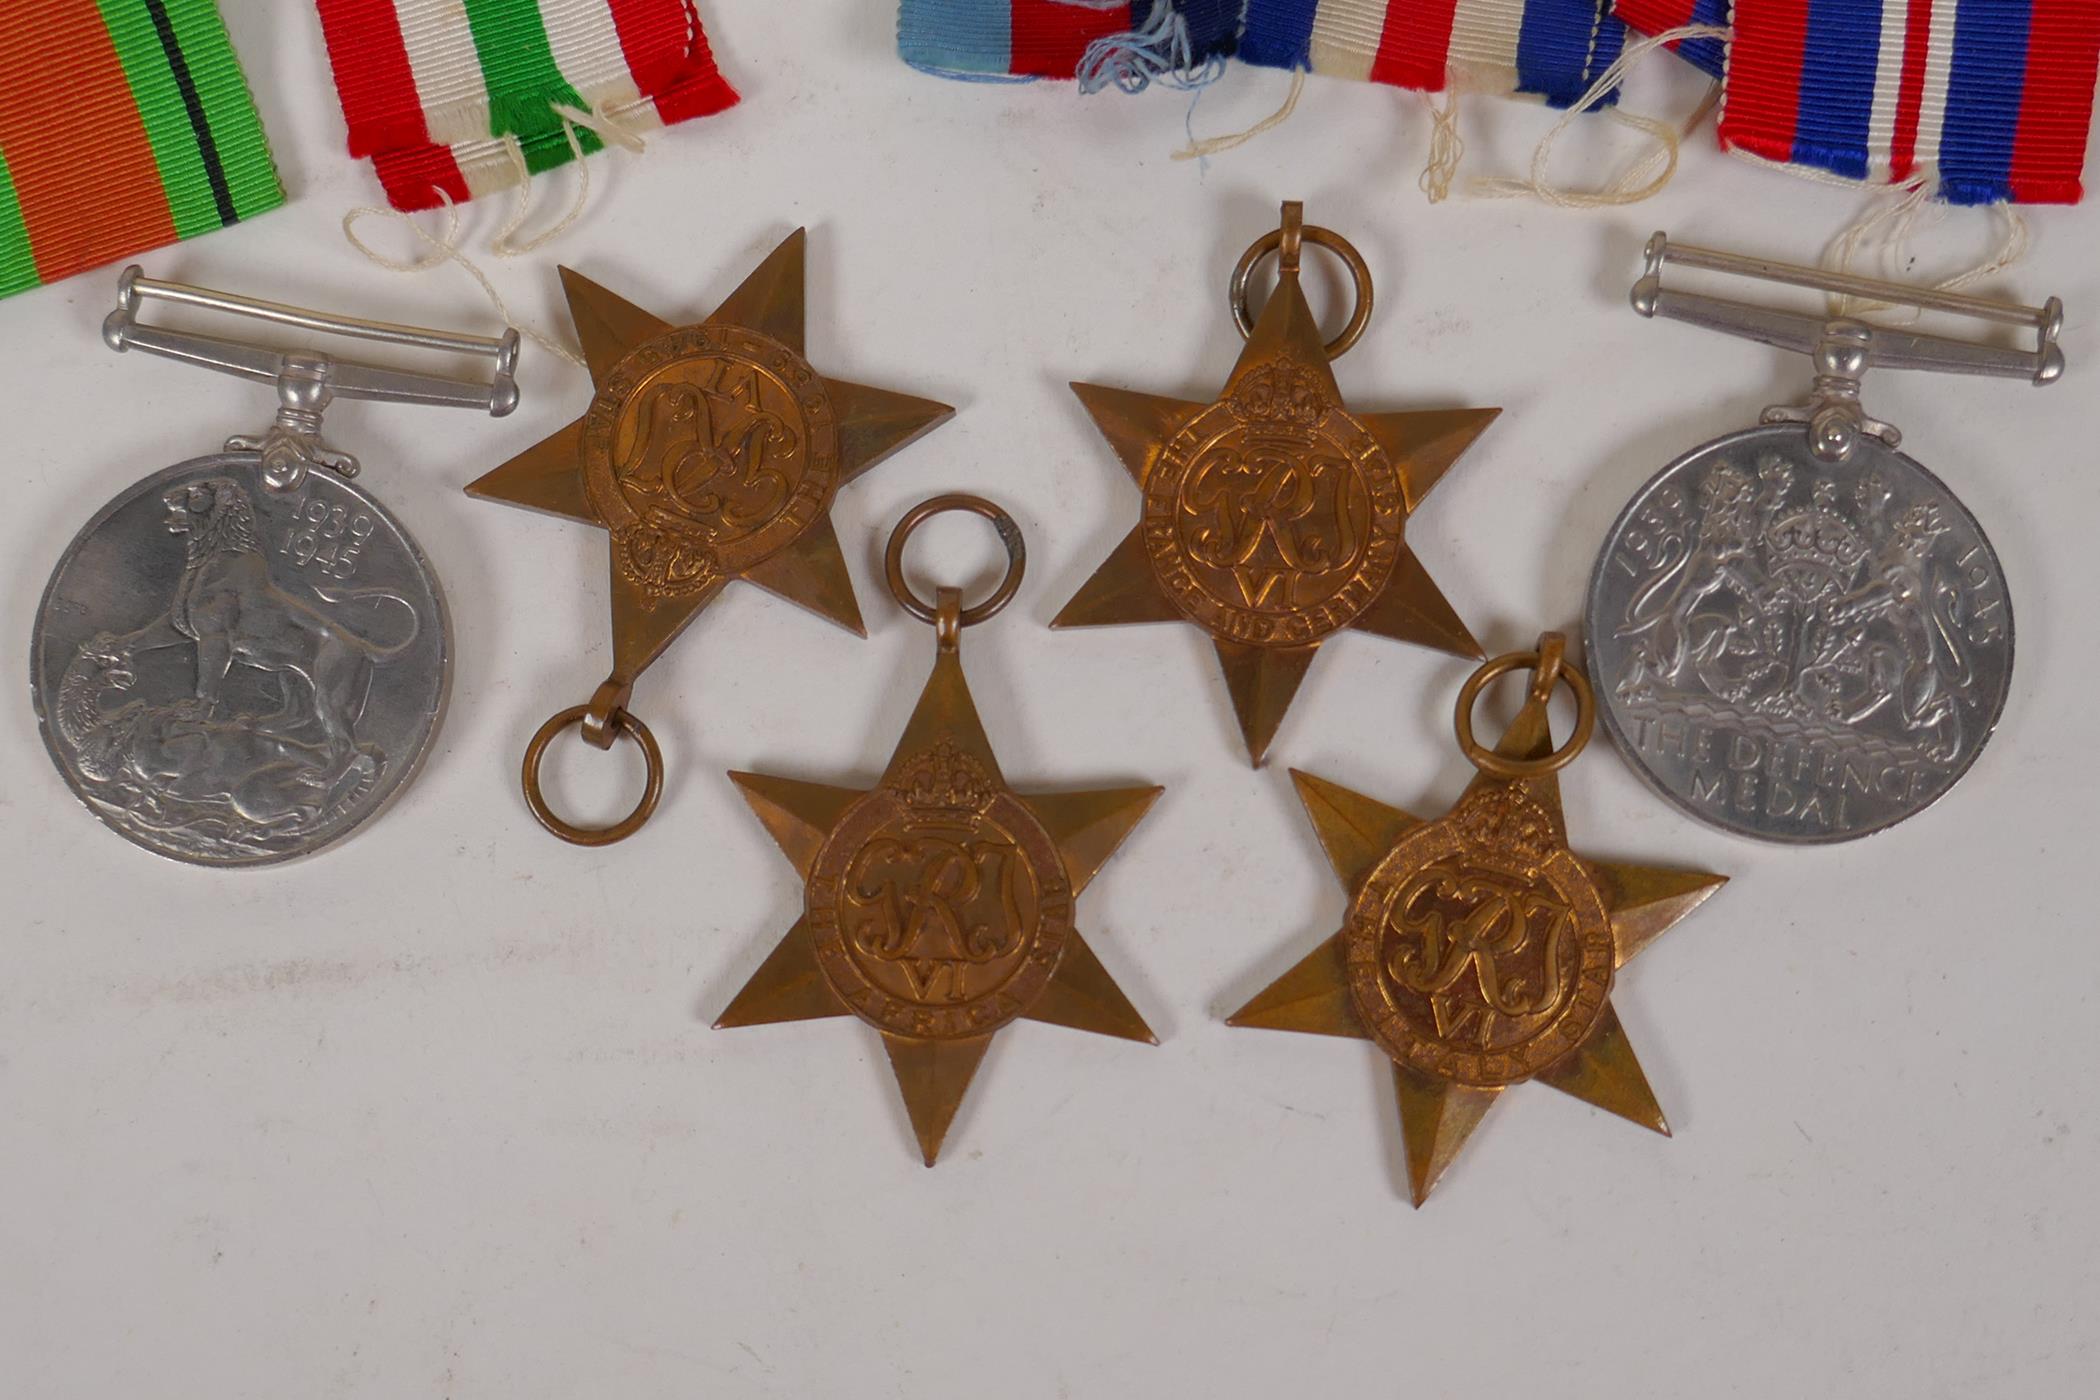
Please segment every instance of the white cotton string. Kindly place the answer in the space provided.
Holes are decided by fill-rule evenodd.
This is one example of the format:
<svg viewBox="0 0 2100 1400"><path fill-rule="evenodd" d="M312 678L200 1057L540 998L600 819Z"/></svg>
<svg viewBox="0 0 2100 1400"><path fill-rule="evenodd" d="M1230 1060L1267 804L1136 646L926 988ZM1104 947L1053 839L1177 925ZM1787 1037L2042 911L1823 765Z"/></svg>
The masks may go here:
<svg viewBox="0 0 2100 1400"><path fill-rule="evenodd" d="M575 122L563 117L563 132L573 154L572 166L577 172L576 192L566 213L551 227L532 237L521 241L516 238L530 208L532 181L528 171L520 180L520 196L514 201L512 214L490 245L490 251L498 258L512 258L536 251L571 228L581 217L588 203L591 185L590 164L583 153ZM517 157L520 170L524 169L522 151L519 147ZM507 146L517 148L515 138L506 138Z"/></svg>
<svg viewBox="0 0 2100 1400"><path fill-rule="evenodd" d="M585 363L577 351L517 321L488 275L459 248L460 211L448 193L441 189L435 191L448 212L443 234L433 234L402 211L370 205L353 208L344 215L342 225L347 241L372 264L397 274L418 274L452 261L472 276L497 312L504 325L559 358L581 367ZM586 110L563 104L554 104L578 172L577 192L566 214L550 228L523 240L517 237L531 213L533 179L520 142L511 134L500 138L514 177L512 210L490 245L491 255L504 260L536 251L574 226L587 208L591 187L590 163L585 156L577 130L587 128L608 144L636 153L646 149L643 137L601 104ZM395 259L369 246L355 230L359 220L376 214L400 222L430 250L413 259Z"/></svg>
<svg viewBox="0 0 2100 1400"><path fill-rule="evenodd" d="M1432 117L1433 126L1429 159L1418 179L1418 186L1433 205L1447 198L1465 152L1465 146L1457 120L1458 98L1456 81L1448 81L1441 104L1430 93L1422 92L1422 98Z"/></svg>
<svg viewBox="0 0 2100 1400"><path fill-rule="evenodd" d="M410 216L398 210L367 205L353 208L344 215L342 225L346 238L353 247L375 265L395 273L412 274L430 270L457 256L457 240L460 224L459 206L440 188L437 193L447 212L447 222L443 235L433 235L414 222ZM404 260L391 258L366 244L355 231L356 221L372 214L399 220L434 250L420 259Z"/></svg>
<svg viewBox="0 0 2100 1400"><path fill-rule="evenodd" d="M524 223L530 203L529 196L518 199L512 215L491 244L491 253L502 259L533 253L573 227L582 217L588 205L591 189L591 167L582 148L578 128L589 129L607 143L638 154L646 150L646 143L638 133L621 123L611 112L599 105L587 111L567 104L553 104L552 111L563 120L563 131L578 172L576 192L565 215L547 230L520 242L515 236ZM529 190L531 179L521 148L514 137L505 137L506 149L512 153L521 186Z"/></svg>
<svg viewBox="0 0 2100 1400"><path fill-rule="evenodd" d="M375 206L359 206L345 213L342 224L345 237L354 248L375 265L393 273L410 275L429 271L449 261L457 263L475 280L505 325L557 357L582 367L584 361L574 350L518 322L487 275L458 246L460 218L456 203L442 190L437 191L447 210L447 223L442 235L429 232L403 211ZM395 259L371 247L358 234L355 227L360 219L373 214L400 222L431 250L425 255L411 259Z"/></svg>
<svg viewBox="0 0 2100 1400"><path fill-rule="evenodd" d="M1921 216L1929 215L1935 224L1944 218L1946 206L1930 203L1934 186L1921 178L1888 188L1895 197L1878 199L1834 238L1824 254L1824 265L1840 272L1851 272L1864 249L1876 249L1879 273L1884 280L1903 281L1912 276L1911 236ZM1932 284L1935 290L1956 291L2003 271L2024 259L2030 243L2026 219L2008 202L1991 206L1992 214L2003 223L2004 231L1994 251L1977 263ZM1833 316L1848 316L1891 309L1889 303L1835 294L1831 302ZM1915 320L1921 314L1916 308L1904 308L1904 320Z"/></svg>
<svg viewBox="0 0 2100 1400"><path fill-rule="evenodd" d="M633 154L643 154L646 150L646 142L639 132L627 124L612 110L598 103L587 110L558 102L552 106L553 113L578 127L589 130L607 144L617 146Z"/></svg>
<svg viewBox="0 0 2100 1400"><path fill-rule="evenodd" d="M1197 159L1235 148L1279 125L1293 114L1305 83L1306 70L1294 68L1290 89L1282 106L1275 112L1241 132L1192 140L1188 145L1172 153L1172 159L1179 160Z"/></svg>
<svg viewBox="0 0 2100 1400"><path fill-rule="evenodd" d="M1918 176L1893 185L1842 176L1813 167L1773 161L1733 147L1728 153L1752 165L1831 187L1873 191L1878 197L1831 241L1824 254L1824 265L1838 271L1850 271L1862 248L1879 245L1878 259L1884 280L1909 281L1915 259L1910 247L1910 236L1920 217L1930 211L1934 223L1944 217L1946 206L1933 202L1938 183ZM2010 268L2025 259L2031 236L2026 220L2010 203L1992 204L1992 213L2004 223L2004 233L1995 250L1982 260L1931 285L1938 290L1958 290ZM1834 294L1830 300L1833 316L1888 309L1888 304ZM1907 319L1916 319L1920 313L1914 308L1907 308Z"/></svg>
<svg viewBox="0 0 2100 1400"><path fill-rule="evenodd" d="M1885 272L1892 271L1890 263L1908 244L1910 231L1930 192L1924 180L1913 180L1892 188L1895 198L1878 198L1870 202L1866 209L1832 239L1823 256L1823 265L1841 273L1851 273L1860 254L1869 247L1876 248ZM1829 297L1831 315L1842 317L1890 309L1889 303L1853 297L1849 294L1833 293Z"/></svg>
<svg viewBox="0 0 2100 1400"><path fill-rule="evenodd" d="M2014 266L2025 258L2029 249L2030 237L2029 225L2018 209L2008 201L1991 205L1993 212L2002 218L2006 229L1997 250L1986 260L1937 284L1940 290L1959 290Z"/></svg>
<svg viewBox="0 0 2100 1400"><path fill-rule="evenodd" d="M1681 142L1710 112L1714 96L1710 92L1681 127L1655 118L1611 108L1605 113L1615 121L1654 139L1655 148L1620 172L1601 188L1586 190L1559 185L1547 177L1554 145L1577 118L1598 107L1619 88L1631 66L1656 48L1688 39L1728 37L1732 32L1727 26L1687 25L1657 33L1625 46L1614 62L1601 72L1579 101L1567 109L1535 148L1528 178L1492 177L1474 181L1470 191L1488 198L1530 197L1564 208L1599 208L1627 205L1651 198L1669 184L1676 170Z"/></svg>
<svg viewBox="0 0 2100 1400"><path fill-rule="evenodd" d="M511 212L491 244L491 251L500 257L510 256L511 239L528 218L533 198L533 180L521 143L515 135L505 133L499 141L513 173L507 187L513 191L510 200Z"/></svg>

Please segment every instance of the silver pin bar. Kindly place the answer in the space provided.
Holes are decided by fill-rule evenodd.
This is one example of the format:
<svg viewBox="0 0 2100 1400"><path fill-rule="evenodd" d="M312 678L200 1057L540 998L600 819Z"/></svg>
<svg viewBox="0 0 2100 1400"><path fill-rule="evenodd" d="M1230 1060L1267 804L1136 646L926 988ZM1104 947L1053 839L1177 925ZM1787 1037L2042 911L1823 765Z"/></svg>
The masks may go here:
<svg viewBox="0 0 2100 1400"><path fill-rule="evenodd" d="M520 338L514 329L496 338L441 331L316 312L297 307L184 284L147 279L136 264L124 270L119 282L119 306L103 323L105 343L118 352L136 350L283 388L289 378L311 384L318 371L332 397L478 409L498 418L511 412L519 402L515 374ZM140 324L137 318L144 302L161 301L347 338L487 358L495 364L488 384L425 373L397 370L297 352L285 352L209 334Z"/></svg>
<svg viewBox="0 0 2100 1400"><path fill-rule="evenodd" d="M1813 355L1832 340L1834 327L1844 326L1847 338L1865 346L1861 368L1896 368L2027 379L2038 386L2054 383L2066 367L2057 338L2062 326L2062 303L2054 296L2038 307L1672 243L1660 231L1646 245L1646 271L1632 289L1632 304L1641 315L1662 317ZM1663 271L1674 265L2034 329L2037 339L2031 352L1950 337L1873 325L1848 317L1829 317L1750 305L1724 298L1663 287Z"/></svg>

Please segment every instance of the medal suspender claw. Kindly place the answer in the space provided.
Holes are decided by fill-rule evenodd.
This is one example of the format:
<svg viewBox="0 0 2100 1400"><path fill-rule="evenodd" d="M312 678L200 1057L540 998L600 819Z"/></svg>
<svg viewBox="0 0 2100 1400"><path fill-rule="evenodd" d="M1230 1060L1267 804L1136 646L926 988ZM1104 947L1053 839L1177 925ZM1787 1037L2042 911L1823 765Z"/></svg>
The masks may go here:
<svg viewBox="0 0 2100 1400"><path fill-rule="evenodd" d="M639 677L731 582L745 579L862 636L861 614L830 515L838 488L953 416L946 405L821 374L805 358L805 234L798 230L777 247L707 320L683 326L668 322L564 267L561 278L595 391L584 415L468 486L467 493L596 525L610 534L613 670L588 703L561 710L542 726L526 748L521 781L529 809L547 832L578 846L603 846L626 839L647 823L663 790L664 759L649 729L628 707ZM541 789L540 768L551 741L572 725L601 751L625 733L642 748L649 776L632 813L610 827L581 827L556 814Z"/></svg>
<svg viewBox="0 0 2100 1400"><path fill-rule="evenodd" d="M452 648L441 590L428 562L404 527L357 483L358 459L322 442L322 416L335 398L470 408L500 417L516 407L517 335L492 338L382 323L143 277L135 266L122 273L118 307L103 324L106 343L275 386L279 412L264 433L229 437L223 451L172 465L137 482L88 521L55 568L35 621L32 684L44 739L67 784L100 819L136 844L179 861L216 866L259 865L307 854L345 836L376 814L415 775L444 710ZM399 370L140 322L143 307L158 302L327 335L487 359L494 365L486 384Z"/></svg>
<svg viewBox="0 0 2100 1400"><path fill-rule="evenodd" d="M888 540L885 572L898 605L936 630L934 670L879 783L870 791L751 773L729 775L805 883L804 912L716 1022L718 1029L854 1015L882 1035L925 1165L933 1166L958 1107L995 1033L1020 1018L1149 1043L1156 1038L1075 927L1075 901L1162 792L1154 786L1043 794L1018 794L1006 783L969 691L959 658L962 632L998 613L1016 595L1026 566L1023 537L1009 513L979 496L955 494L928 499L905 515ZM942 586L930 604L911 590L902 567L906 544L923 521L948 510L974 513L992 524L1009 554L1008 574L987 598L965 607L958 589Z"/></svg>
<svg viewBox="0 0 2100 1400"><path fill-rule="evenodd" d="M1479 771L1453 810L1428 821L1306 772L1292 772L1299 796L1350 902L1342 929L1228 1019L1233 1026L1369 1039L1392 1061L1411 1197L1419 1208L1505 1088L1531 1078L1666 1136L1669 1129L1609 998L1618 969L1719 890L1726 878L1712 873L1599 862L1571 852L1557 775L1583 752L1595 720L1594 697L1559 634L1546 633L1534 649L1485 662L1460 691L1454 721L1461 750ZM1487 685L1516 670L1531 673L1525 705L1492 751L1475 740L1472 711ZM1577 727L1563 746L1553 745L1547 704L1558 686L1568 687L1577 704Z"/></svg>
<svg viewBox="0 0 2100 1400"><path fill-rule="evenodd" d="M1631 299L1637 311L1809 354L1815 373L1808 403L1766 408L1760 425L1702 444L1663 469L1635 495L1608 534L1592 575L1587 607L1590 661L1606 727L1639 774L1664 797L1699 820L1731 832L1784 843L1829 843L1872 834L1924 810L1965 775L2000 718L2010 686L2015 629L2002 567L1979 523L1940 479L1898 448L1898 429L1866 413L1859 388L1869 368L1900 368L2054 383L2063 373L2060 302L2030 306L1680 245L1657 233ZM1695 269L2023 328L2035 336L2031 350L1762 306L1664 285L1667 268Z"/></svg>

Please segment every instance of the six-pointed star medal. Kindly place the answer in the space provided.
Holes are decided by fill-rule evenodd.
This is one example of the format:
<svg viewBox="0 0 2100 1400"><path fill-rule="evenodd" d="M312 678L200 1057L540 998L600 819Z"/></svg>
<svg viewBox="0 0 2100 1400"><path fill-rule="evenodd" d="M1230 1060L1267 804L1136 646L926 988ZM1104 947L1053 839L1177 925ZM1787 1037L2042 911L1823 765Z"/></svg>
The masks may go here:
<svg viewBox="0 0 2100 1400"><path fill-rule="evenodd" d="M1260 316L1219 400L1205 404L1083 383L1071 386L1143 493L1142 519L1052 623L1058 627L1187 621L1213 638L1250 758L1259 766L1322 641L1351 627L1475 659L1483 654L1474 638L1403 539L1404 524L1426 495L1501 410L1494 408L1353 415L1346 408L1296 274L1286 274Z"/></svg>
<svg viewBox="0 0 2100 1400"><path fill-rule="evenodd" d="M1608 996L1617 970L1726 883L1721 875L1590 861L1570 852L1556 773L1507 781L1481 773L1449 814L1429 822L1330 782L1294 770L1293 779L1333 868L1352 898L1343 928L1231 1017L1231 1025L1369 1039L1391 1058L1413 1202L1419 1207L1505 1087L1532 1078L1662 1134L1669 1130ZM1552 750L1545 703L1532 699L1495 750L1505 757L1536 760Z"/></svg>
<svg viewBox="0 0 2100 1400"><path fill-rule="evenodd" d="M953 414L946 405L821 375L805 360L805 232L797 229L703 323L679 327L639 308L565 267L560 275L596 393L584 416L471 484L468 493L600 525L610 532L615 679L630 684L731 581L741 577L864 636L859 608L829 513L837 489Z"/></svg>
<svg viewBox="0 0 2100 1400"><path fill-rule="evenodd" d="M1074 901L1160 794L1158 786L1026 796L1007 788L953 651L944 649L878 787L867 791L749 773L730 775L805 882L805 912L715 1023L720 1029L854 1014L880 1032L926 1165L933 1165L958 1106L995 1032L1020 1017L1153 1044L1157 1040L1074 926Z"/></svg>

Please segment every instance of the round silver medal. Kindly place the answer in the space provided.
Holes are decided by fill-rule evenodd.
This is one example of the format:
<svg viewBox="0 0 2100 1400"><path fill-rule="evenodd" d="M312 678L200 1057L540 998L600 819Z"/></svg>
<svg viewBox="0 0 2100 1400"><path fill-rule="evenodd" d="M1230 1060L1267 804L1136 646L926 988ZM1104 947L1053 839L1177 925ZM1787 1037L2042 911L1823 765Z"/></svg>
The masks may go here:
<svg viewBox="0 0 2100 1400"><path fill-rule="evenodd" d="M33 637L32 686L43 737L63 776L89 809L128 840L175 860L217 866L264 864L302 856L341 839L377 813L415 775L447 699L451 648L439 584L415 542L384 508L333 470L309 470L289 489L266 484L260 453L231 452L182 462L133 485L90 520L62 556L40 604Z"/></svg>
<svg viewBox="0 0 2100 1400"><path fill-rule="evenodd" d="M1607 727L1635 768L1666 798L1704 822L1748 836L1788 843L1835 842L1872 834L1919 812L1946 793L1972 765L2003 711L2011 676L2015 633L2001 565L1978 523L1943 483L1911 458L1866 434L1842 462L1817 457L1804 424L1782 424L1737 432L1694 449L1647 482L1611 528L1591 579L1586 616L1589 663Z"/></svg>

